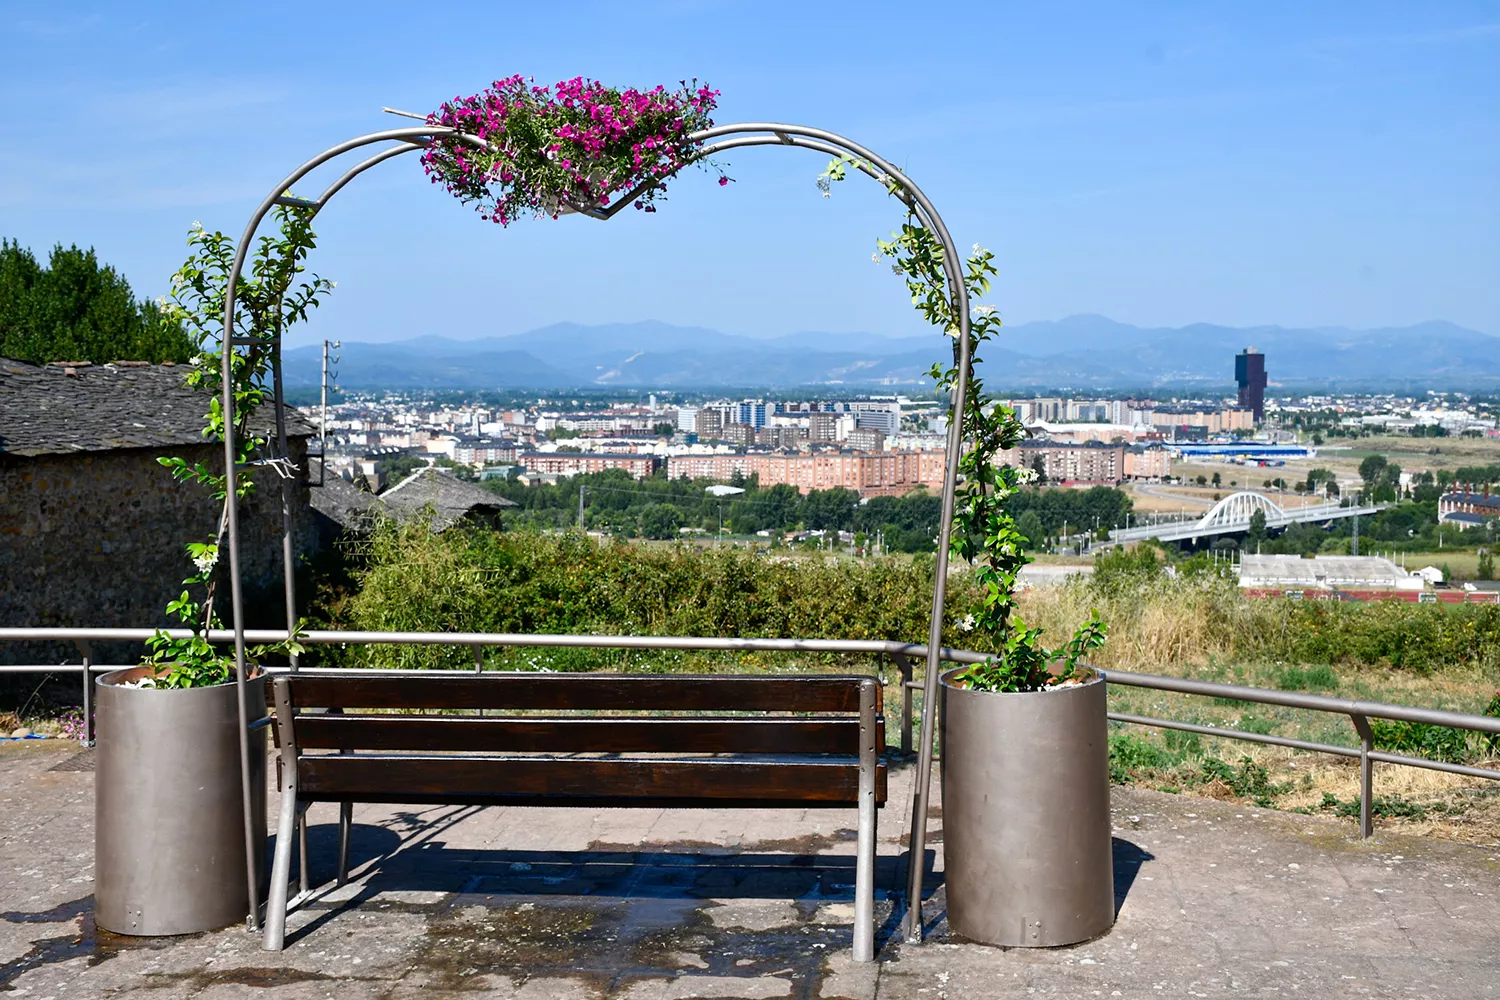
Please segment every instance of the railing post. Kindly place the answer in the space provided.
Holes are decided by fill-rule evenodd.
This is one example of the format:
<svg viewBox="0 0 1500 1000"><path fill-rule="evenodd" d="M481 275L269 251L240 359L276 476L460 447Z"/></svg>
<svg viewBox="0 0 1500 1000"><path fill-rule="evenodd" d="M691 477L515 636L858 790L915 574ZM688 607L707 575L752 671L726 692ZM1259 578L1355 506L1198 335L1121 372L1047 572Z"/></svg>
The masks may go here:
<svg viewBox="0 0 1500 1000"><path fill-rule="evenodd" d="M92 748L95 744L94 724L91 644L85 640L81 640L76 643L82 658L82 709L84 733L82 743L84 747Z"/></svg>
<svg viewBox="0 0 1500 1000"><path fill-rule="evenodd" d="M913 729L912 715L913 703L913 667L911 657L897 653L892 655L900 672L901 706L901 720L900 745L903 753L910 753L912 749Z"/></svg>
<svg viewBox="0 0 1500 1000"><path fill-rule="evenodd" d="M1352 714L1351 719L1361 739L1360 769L1361 773L1360 824L1361 838L1369 838L1373 833L1372 799L1373 795L1373 762L1369 755L1374 748L1372 730L1367 717L1359 714Z"/></svg>
<svg viewBox="0 0 1500 1000"><path fill-rule="evenodd" d="M860 684L860 723L856 887L853 944L853 961L864 963L873 961L875 940L874 887L876 873L878 813L876 799L876 775L881 748L876 745L876 718L880 712L881 686L875 680L867 679Z"/></svg>

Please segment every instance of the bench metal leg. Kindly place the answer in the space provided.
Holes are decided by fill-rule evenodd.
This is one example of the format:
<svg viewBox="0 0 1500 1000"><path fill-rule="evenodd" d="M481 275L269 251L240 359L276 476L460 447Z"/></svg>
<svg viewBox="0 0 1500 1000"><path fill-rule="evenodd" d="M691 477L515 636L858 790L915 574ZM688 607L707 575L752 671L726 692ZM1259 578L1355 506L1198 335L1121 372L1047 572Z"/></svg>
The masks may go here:
<svg viewBox="0 0 1500 1000"><path fill-rule="evenodd" d="M340 803L338 856L337 867L337 886L343 886L347 883L349 848L352 820L352 802L345 801Z"/></svg>
<svg viewBox="0 0 1500 1000"><path fill-rule="evenodd" d="M287 680L283 677L272 681L276 721L281 742L282 778L279 822L264 925L263 949L271 951L283 950L288 906L288 887L294 839L297 835L300 803L297 794L298 784L296 766L297 751L294 739L293 716Z"/></svg>
<svg viewBox="0 0 1500 1000"><path fill-rule="evenodd" d="M266 913L263 949L278 952L283 948L288 906L288 895L291 863L299 810L294 787L289 780L282 793L282 802Z"/></svg>
<svg viewBox="0 0 1500 1000"><path fill-rule="evenodd" d="M299 809L297 826L299 861L299 892L304 895L310 893L310 882L308 836L308 816L309 806L305 804Z"/></svg>
<svg viewBox="0 0 1500 1000"><path fill-rule="evenodd" d="M875 926L874 893L877 831L877 814L875 784L878 750L875 744L877 729L875 722L880 691L879 685L870 679L863 683L860 691L861 713L860 759L858 802L858 823L853 957L856 962L871 962L875 955Z"/></svg>

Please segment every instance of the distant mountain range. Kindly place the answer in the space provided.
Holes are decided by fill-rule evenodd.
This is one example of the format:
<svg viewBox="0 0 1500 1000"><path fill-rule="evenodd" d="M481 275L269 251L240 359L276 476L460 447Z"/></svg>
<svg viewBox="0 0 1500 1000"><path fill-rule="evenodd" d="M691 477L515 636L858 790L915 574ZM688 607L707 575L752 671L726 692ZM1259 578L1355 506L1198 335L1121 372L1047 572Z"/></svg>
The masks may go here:
<svg viewBox="0 0 1500 1000"><path fill-rule="evenodd" d="M731 388L785 389L813 385L918 389L930 385L927 370L948 355L950 341L940 334L895 338L849 333L802 332L764 340L648 321L595 326L561 323L517 335L464 340L428 336L383 343L344 342L338 380L341 387L402 389ZM1220 389L1232 383L1233 355L1250 345L1265 353L1272 386L1358 390L1435 389L1494 389L1500 386L1500 338L1437 320L1408 327L1362 330L1340 328L1230 327L1200 324L1177 328L1141 328L1090 314L1012 326L984 349L981 371L994 391L1061 389ZM286 378L290 387L316 387L320 371L320 347L303 347L285 352Z"/></svg>

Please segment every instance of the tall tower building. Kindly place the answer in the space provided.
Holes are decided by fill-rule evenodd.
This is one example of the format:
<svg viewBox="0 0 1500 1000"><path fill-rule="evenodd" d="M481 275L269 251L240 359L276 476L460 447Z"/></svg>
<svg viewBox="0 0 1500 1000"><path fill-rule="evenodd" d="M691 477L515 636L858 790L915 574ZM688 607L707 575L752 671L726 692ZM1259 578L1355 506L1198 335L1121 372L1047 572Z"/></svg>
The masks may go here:
<svg viewBox="0 0 1500 1000"><path fill-rule="evenodd" d="M1254 347L1250 347L1237 355L1235 361L1235 378L1239 388L1239 407L1252 409L1255 422L1260 422L1263 418L1264 406L1264 391L1267 384L1267 377L1265 369L1265 356L1257 351Z"/></svg>

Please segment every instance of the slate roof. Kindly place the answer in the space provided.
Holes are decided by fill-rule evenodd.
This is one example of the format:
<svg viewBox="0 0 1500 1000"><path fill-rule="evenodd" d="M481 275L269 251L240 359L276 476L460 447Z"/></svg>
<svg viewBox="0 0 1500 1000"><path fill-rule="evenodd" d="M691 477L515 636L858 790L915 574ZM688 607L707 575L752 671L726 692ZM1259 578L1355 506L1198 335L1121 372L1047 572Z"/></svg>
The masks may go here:
<svg viewBox="0 0 1500 1000"><path fill-rule="evenodd" d="M320 482L320 463L318 459L309 459L309 486L310 506L340 527L355 530L364 530L368 522L371 509L378 504L377 497L347 481L335 473L323 474Z"/></svg>
<svg viewBox="0 0 1500 1000"><path fill-rule="evenodd" d="M123 362L102 365L57 363L41 366L0 358L0 455L33 456L142 448L162 448L205 443L201 433L208 395L183 385L187 366ZM310 437L316 429L294 410L287 408L287 429L290 437ZM270 405L257 414L255 430L263 434L275 428Z"/></svg>
<svg viewBox="0 0 1500 1000"><path fill-rule="evenodd" d="M495 516L504 508L519 506L511 500L433 467L418 471L373 499L392 516L401 521L416 516L430 506L433 511L433 529L441 531L469 515Z"/></svg>

